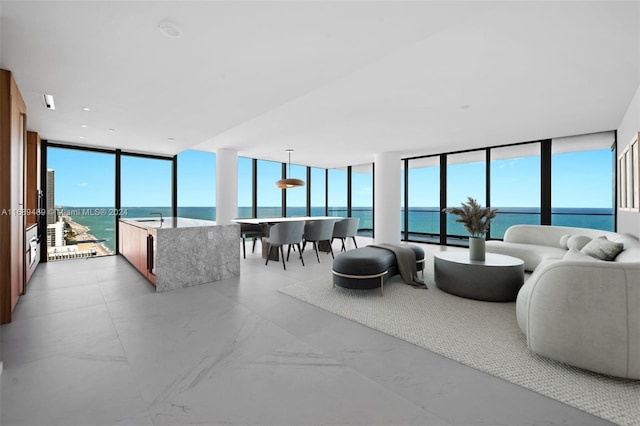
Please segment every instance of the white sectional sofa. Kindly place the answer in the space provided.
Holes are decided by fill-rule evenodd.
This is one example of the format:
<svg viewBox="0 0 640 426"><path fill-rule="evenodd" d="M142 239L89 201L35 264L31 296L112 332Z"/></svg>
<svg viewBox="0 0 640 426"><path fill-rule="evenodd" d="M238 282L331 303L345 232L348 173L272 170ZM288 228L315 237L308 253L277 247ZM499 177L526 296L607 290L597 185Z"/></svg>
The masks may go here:
<svg viewBox="0 0 640 426"><path fill-rule="evenodd" d="M640 244L636 238L616 233L591 229L551 226L517 225L506 230L504 241L487 241L487 251L510 255L525 260L525 270L533 271L518 293L516 307L518 325L526 336L529 348L536 353L575 366L607 375L640 380ZM620 243L624 249L612 260L601 260L586 254L599 246L614 246L608 242ZM588 247L584 244L593 239L600 239ZM605 236L608 243L601 240Z"/></svg>

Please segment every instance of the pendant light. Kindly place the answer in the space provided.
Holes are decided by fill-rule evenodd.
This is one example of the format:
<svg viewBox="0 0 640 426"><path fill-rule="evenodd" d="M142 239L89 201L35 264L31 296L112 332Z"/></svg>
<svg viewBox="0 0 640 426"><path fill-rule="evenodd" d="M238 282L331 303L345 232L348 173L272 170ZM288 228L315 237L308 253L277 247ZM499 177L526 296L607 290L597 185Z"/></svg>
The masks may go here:
<svg viewBox="0 0 640 426"><path fill-rule="evenodd" d="M282 179L275 182L275 187L282 189L286 189L304 186L304 181L294 178L287 178L285 173L285 179ZM289 159L288 162L288 169L289 167L288 173L290 176L291 156L291 152L293 152L293 149L287 149Z"/></svg>

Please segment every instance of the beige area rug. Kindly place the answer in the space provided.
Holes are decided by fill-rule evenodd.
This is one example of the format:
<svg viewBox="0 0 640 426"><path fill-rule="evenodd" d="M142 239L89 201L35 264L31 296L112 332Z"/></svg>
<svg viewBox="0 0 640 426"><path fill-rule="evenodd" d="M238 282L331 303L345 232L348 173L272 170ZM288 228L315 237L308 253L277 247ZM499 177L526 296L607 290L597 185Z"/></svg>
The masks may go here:
<svg viewBox="0 0 640 426"><path fill-rule="evenodd" d="M525 337L517 326L514 303L495 303L470 300L451 295L440 290L433 283L433 260L426 263L431 266L424 277L430 289L417 289L405 284L397 277L393 277L385 287L384 297L379 297L379 290L350 290L332 286L330 278L296 284L278 290L283 293L341 316L424 348L477 369L539 393L599 417L621 425L640 425L640 381L627 380L601 375L573 367L535 355L528 350Z"/></svg>

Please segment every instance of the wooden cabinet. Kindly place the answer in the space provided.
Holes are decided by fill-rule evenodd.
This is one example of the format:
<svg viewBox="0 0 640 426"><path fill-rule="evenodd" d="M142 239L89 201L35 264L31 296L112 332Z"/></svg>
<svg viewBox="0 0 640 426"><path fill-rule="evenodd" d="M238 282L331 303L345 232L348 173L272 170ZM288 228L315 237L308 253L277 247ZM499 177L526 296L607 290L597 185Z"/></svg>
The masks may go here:
<svg viewBox="0 0 640 426"><path fill-rule="evenodd" d="M40 150L41 140L37 132L27 131L27 140L25 152L26 156L25 172L26 176L25 195L26 212L25 219L27 228L38 222L37 210L43 206L38 206L38 190L40 190Z"/></svg>
<svg viewBox="0 0 640 426"><path fill-rule="evenodd" d="M6 70L0 70L0 257L0 323L11 323L12 312L16 305L19 297L24 292L25 276L25 209L25 150L26 128L26 105L21 95L15 80L10 72Z"/></svg>
<svg viewBox="0 0 640 426"><path fill-rule="evenodd" d="M119 222L119 248L120 254L126 258L134 267L154 285L156 284L156 278L153 272L154 250L153 245L155 242L155 237L152 232L144 228L141 228L125 222Z"/></svg>
<svg viewBox="0 0 640 426"><path fill-rule="evenodd" d="M41 164L40 151L41 141L37 132L28 131L27 135L25 151L25 216L26 236L24 240L25 248L25 283L23 293L27 292L27 285L29 281L40 261L40 255L42 230L39 227L40 210L43 206L39 204L40 194L40 162Z"/></svg>

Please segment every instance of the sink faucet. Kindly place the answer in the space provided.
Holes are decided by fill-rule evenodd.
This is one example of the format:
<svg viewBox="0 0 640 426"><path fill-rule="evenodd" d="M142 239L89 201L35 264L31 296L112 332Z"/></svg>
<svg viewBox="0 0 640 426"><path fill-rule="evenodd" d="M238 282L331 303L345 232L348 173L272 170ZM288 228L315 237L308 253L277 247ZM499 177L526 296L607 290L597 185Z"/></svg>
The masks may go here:
<svg viewBox="0 0 640 426"><path fill-rule="evenodd" d="M160 221L163 222L164 220L161 212L151 212L148 214L152 215L156 215L154 214L160 215Z"/></svg>

